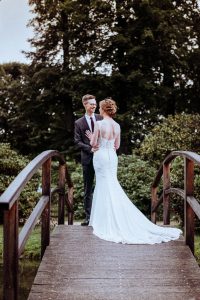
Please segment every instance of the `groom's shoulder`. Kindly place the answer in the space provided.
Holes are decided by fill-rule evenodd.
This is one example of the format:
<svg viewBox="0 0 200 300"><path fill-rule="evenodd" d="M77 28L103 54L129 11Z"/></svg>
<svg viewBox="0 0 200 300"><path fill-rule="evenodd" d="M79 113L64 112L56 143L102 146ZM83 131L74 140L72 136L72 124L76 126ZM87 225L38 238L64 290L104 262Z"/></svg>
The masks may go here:
<svg viewBox="0 0 200 300"><path fill-rule="evenodd" d="M81 124L84 120L85 116L83 116L79 118L74 122L77 124Z"/></svg>
<svg viewBox="0 0 200 300"><path fill-rule="evenodd" d="M102 120L104 118L99 114L95 114L96 121L97 120Z"/></svg>

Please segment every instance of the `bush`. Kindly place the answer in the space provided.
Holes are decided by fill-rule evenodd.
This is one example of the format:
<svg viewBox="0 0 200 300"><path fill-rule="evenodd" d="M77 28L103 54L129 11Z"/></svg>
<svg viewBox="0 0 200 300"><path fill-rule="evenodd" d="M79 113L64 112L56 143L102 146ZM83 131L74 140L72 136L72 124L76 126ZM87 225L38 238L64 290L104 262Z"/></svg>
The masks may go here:
<svg viewBox="0 0 200 300"><path fill-rule="evenodd" d="M200 114L189 115L191 114L178 114L180 115L170 116L164 120L160 125L155 126L150 134L146 136L139 149L137 152L141 158L148 161L154 165L158 167L163 160L167 153L171 152L173 150L183 150L187 151L200 152Z"/></svg>
<svg viewBox="0 0 200 300"><path fill-rule="evenodd" d="M18 154L17 152L11 149L9 144L5 143L0 143L0 194L2 194L18 174L29 162L28 158ZM19 198L19 217L20 223L24 223L25 219L29 216L38 199L38 195L37 190L39 182L39 176L37 173L32 179L32 180L28 182L24 189Z"/></svg>
<svg viewBox="0 0 200 300"><path fill-rule="evenodd" d="M69 163L67 163L69 171L71 175L72 181L74 185L74 218L77 219L83 219L85 216L84 208L83 204L84 190L84 185L83 181L82 168L81 164L73 162Z"/></svg>
<svg viewBox="0 0 200 300"><path fill-rule="evenodd" d="M137 207L140 210L147 216L150 217L151 205L151 185L155 176L156 171L154 167L142 160L136 155L132 154L133 155L123 155L119 156L118 179L123 188L127 195L130 199Z"/></svg>

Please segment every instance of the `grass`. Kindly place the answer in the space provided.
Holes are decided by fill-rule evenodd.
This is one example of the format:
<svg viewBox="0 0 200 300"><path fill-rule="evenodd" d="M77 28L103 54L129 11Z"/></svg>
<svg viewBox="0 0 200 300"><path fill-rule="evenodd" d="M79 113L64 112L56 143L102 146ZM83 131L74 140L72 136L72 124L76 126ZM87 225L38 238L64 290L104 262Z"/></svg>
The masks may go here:
<svg viewBox="0 0 200 300"><path fill-rule="evenodd" d="M27 242L25 246L25 248L21 256L24 258L35 259L40 259L41 247L41 226L37 226L33 231Z"/></svg>
<svg viewBox="0 0 200 300"><path fill-rule="evenodd" d="M196 235L195 238L195 257L200 267L200 235Z"/></svg>
<svg viewBox="0 0 200 300"><path fill-rule="evenodd" d="M34 259L38 259L40 258L41 246L41 228L40 226L36 226L32 233L27 242L24 250L21 256L23 258ZM2 259L3 253L3 227L1 224L0 229L0 256Z"/></svg>

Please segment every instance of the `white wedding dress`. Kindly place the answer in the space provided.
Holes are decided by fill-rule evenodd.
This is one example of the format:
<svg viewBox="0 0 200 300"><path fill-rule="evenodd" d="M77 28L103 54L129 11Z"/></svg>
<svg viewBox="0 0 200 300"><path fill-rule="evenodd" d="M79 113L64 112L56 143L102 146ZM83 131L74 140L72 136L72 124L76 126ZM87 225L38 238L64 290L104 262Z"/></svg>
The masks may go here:
<svg viewBox="0 0 200 300"><path fill-rule="evenodd" d="M96 184L94 192L89 226L93 226L93 233L98 237L105 240L118 243L137 244L153 244L178 239L181 233L181 230L174 228L166 228L156 225L147 219L129 199L118 182L117 175L118 158L116 154L115 148L118 148L120 143L120 126L112 119L104 119L104 120L96 122L93 136L91 142L93 146L98 143L100 145L99 150L94 153L93 163L96 177Z"/></svg>

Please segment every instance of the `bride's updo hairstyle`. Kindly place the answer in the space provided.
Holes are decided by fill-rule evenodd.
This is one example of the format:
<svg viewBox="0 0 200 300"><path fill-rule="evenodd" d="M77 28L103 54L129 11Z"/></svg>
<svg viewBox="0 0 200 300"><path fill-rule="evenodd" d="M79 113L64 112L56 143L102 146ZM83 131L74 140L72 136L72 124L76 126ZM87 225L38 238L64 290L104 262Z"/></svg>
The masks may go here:
<svg viewBox="0 0 200 300"><path fill-rule="evenodd" d="M100 106L101 107L103 111L105 111L107 115L111 117L115 116L117 110L117 106L115 101L111 98L107 98L99 102Z"/></svg>

